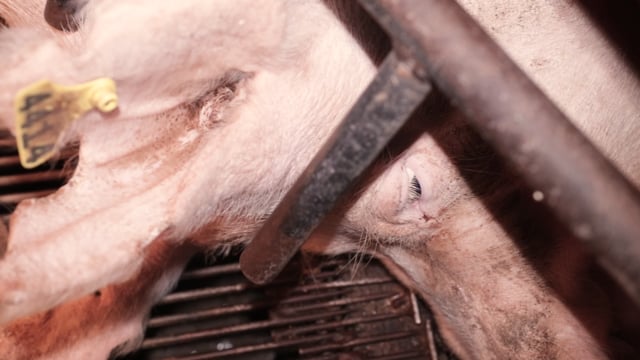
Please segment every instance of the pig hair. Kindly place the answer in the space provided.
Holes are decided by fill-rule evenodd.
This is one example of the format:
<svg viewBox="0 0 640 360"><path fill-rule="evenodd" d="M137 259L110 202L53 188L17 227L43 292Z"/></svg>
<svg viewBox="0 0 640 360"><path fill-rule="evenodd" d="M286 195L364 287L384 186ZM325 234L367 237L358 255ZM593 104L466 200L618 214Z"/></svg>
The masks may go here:
<svg viewBox="0 0 640 360"><path fill-rule="evenodd" d="M349 253L349 259L346 264L343 265L342 270L348 270L351 276L350 280L354 280L355 277L360 269L366 267L371 261L373 257L371 254L377 251L379 243L378 238L368 232L366 228L365 228L360 231L359 238L357 242L357 249L353 252Z"/></svg>
<svg viewBox="0 0 640 360"><path fill-rule="evenodd" d="M44 1L27 1L5 0L0 0L0 16L3 20L2 22L5 27L18 27L26 25L32 25L39 22L33 20L38 20L44 24L46 24L43 17Z"/></svg>

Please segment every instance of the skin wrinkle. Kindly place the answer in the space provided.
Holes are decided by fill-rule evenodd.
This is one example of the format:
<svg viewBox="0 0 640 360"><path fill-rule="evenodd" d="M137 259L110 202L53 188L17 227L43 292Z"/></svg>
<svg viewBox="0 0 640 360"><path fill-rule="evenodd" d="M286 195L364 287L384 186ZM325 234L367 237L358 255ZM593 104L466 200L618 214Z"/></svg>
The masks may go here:
<svg viewBox="0 0 640 360"><path fill-rule="evenodd" d="M187 235L205 224L216 213L252 214L257 217L273 208L286 189L303 169L304 158L309 159L332 128L328 124L337 122L355 99L356 94L338 97L329 96L330 103L324 102L315 95L327 87L349 88L364 87L375 69L368 62L350 72L353 77L341 82L327 80L333 78L326 70L332 73L344 66L318 66L319 56L326 48L336 49L335 39L344 39L348 34L334 25L335 18L313 1L293 2L281 13L278 4L265 4L266 12L261 14L261 7L252 6L249 14L236 2L222 0L214 4L223 6L220 12L239 15L241 20L256 27L266 20L251 22L250 16L263 15L273 10L274 24L269 27L278 38L284 30L278 21L282 15L292 10L291 21L283 26L303 26L306 21L329 25L321 32L312 27L302 32L286 31L285 44L269 39L261 44L256 51L261 52L263 47L272 44L285 54L302 49L309 52L303 61L296 57L296 66L291 67L285 62L293 59L277 56L267 70L260 68L247 86L247 98L243 105L225 110L224 126L204 135L202 141L179 153L172 152L162 136L154 138L171 129L153 126L143 118L135 118L146 111L145 103L134 109L126 103L127 99L133 102L136 98L127 94L138 80L147 80L150 75L167 65L162 61L151 61L140 74L140 79L116 79L123 98L119 119L84 118L85 127L78 126L82 143L78 170L68 186L55 197L56 203L44 200L23 204L14 215L23 219L13 225L14 238L26 245L46 238L51 242L57 233L65 235L61 238L70 254L78 232L89 230L88 236L106 248L110 240L100 241L101 233L97 228L89 229L89 222L105 216L113 216L127 223L113 229L130 233L110 238L121 238L120 256L101 259L105 262L102 277L93 279L87 287L118 280L113 278L115 272L107 271L111 266L118 267L122 274L136 269L134 260L124 265L128 256L138 256L126 249L138 249L137 241L147 242L147 234L138 239L126 239L136 231L143 233L160 231L168 226L173 226L177 235ZM162 152L172 156L159 159L165 161L160 168L152 170L159 185L146 191L133 185L144 185L147 170L154 167L155 158L148 159L141 151L139 157L127 157L128 166L114 168L113 158L118 158L118 165L123 159L121 154L113 153L134 143L150 133ZM112 2L97 19L90 19L91 11L87 10L87 24L77 37L86 40L90 48L85 50L88 54L101 41L109 41L114 39L101 37L115 35L103 33L96 35L94 30L109 19L118 18L115 14L122 12L134 18L145 19L148 14L132 14L122 10L130 5L123 2ZM252 176L242 176L249 170L242 164L254 162L257 154L286 152L292 149L300 149L298 162L285 166L277 162L262 162L252 169ZM264 109L276 109L283 98L295 108L306 109L309 113L298 114L295 118L315 119L316 124L309 124L301 135L283 125L291 122L293 114L282 112L273 113ZM116 78L131 75L130 63L119 63L118 59L132 60L130 56L119 57L115 55L132 43L120 42L113 60L107 57L98 61L95 68L85 70L85 76L98 69L117 68L120 73ZM93 206L84 206L82 192L91 193L95 199L109 194L114 202L112 190L114 184L118 191L115 198L123 198L118 207L107 207L112 203L96 201ZM349 41L337 41L346 50L343 55L331 58L339 64L365 58L358 48L348 47ZM26 273L27 260L13 252L14 264L3 263L4 273ZM216 62L201 62L189 46L186 62L181 66L197 74L201 71L189 67L190 60L197 67L205 63L212 67L223 63L223 58L217 58ZM56 220L31 228L23 224L38 223L37 217L52 211L57 212L62 206L66 211ZM45 290L52 291L50 300L43 294L39 298L41 302L51 301L48 307L65 298L55 291L56 278L51 280ZM269 135L277 139L273 143L253 141L258 134L263 135L265 123L278 130ZM29 292L12 288L0 291L7 300L29 294ZM216 175L217 183L212 183L202 176L203 163ZM75 291L85 291L85 285L75 285L78 290L69 290L61 279L57 279L61 290L65 295ZM143 91L163 91L163 87L154 87L152 82L146 81ZM239 51L252 47L253 40L243 39L244 46L231 46ZM144 47L135 52L143 58L152 54L152 49ZM73 263L70 257L55 260L60 268ZM163 86L174 86L177 93L186 89L180 84L164 81ZM176 5L178 13L186 8L184 4L172 3L163 10L168 10ZM32 255L49 247L24 247L24 251L30 249ZM87 261L94 250L85 246L89 253L77 254ZM269 36L269 31L262 29L254 34L259 37ZM208 18L206 27L224 26ZM295 99L284 95L291 91L304 95ZM236 120L240 118L260 119L259 123ZM187 26L197 26L197 20L189 18ZM73 216L84 221L70 226ZM226 59L246 58L225 53ZM218 41L226 41L231 38L211 36ZM251 72L253 65L238 63ZM172 104L161 101L163 106L173 110ZM240 188L238 179L250 181ZM126 202L136 202L128 207L134 211L126 211ZM226 75L214 73L210 76L215 79ZM242 149L235 146L237 142L248 145ZM51 49L64 52L66 50L52 45ZM175 125L172 119L165 119L169 126ZM171 178L163 179L162 173L171 174ZM22 282L16 282L22 286L37 286ZM55 227L65 228L64 233L56 231ZM149 150L156 152L160 150L153 145ZM259 184L256 179L271 179ZM98 37L100 41L91 42L92 37ZM76 65L87 60L80 57ZM190 89L185 97L192 99ZM225 36L233 37L225 28ZM308 83L314 84L315 90L309 88ZM279 185L275 190L270 181ZM163 112L162 106L153 110ZM154 34L159 38L167 33ZM195 84L212 83L206 80ZM68 69L60 69L63 76ZM127 190L136 196L127 196ZM166 59L169 64L176 59ZM172 71L172 76L182 76ZM96 6L107 3L98 1ZM139 91L135 96L144 96ZM99 149L114 149L107 152Z"/></svg>
<svg viewBox="0 0 640 360"><path fill-rule="evenodd" d="M86 338L98 337L104 332L106 327L123 322L130 322L146 312L140 310L149 308L149 303L157 301L164 291L154 294L150 290L161 276L167 276L167 269L182 264L178 269L182 268L188 259L202 246L211 246L211 239L217 239L218 247L224 247L224 243L237 244L239 240L247 238L257 230L255 219L236 219L220 219L195 234L189 245L167 241L163 234L145 250L145 261L139 273L133 278L121 284L112 285L100 290L100 295L92 294L74 301L68 302L54 309L14 322L9 326L0 329L0 348L7 349L6 344L12 343L10 358L16 360L46 359L58 353L64 354L66 348ZM135 340L127 340L116 350L119 344L112 344L115 353L135 348L142 338L142 328L141 323ZM34 329L41 331L43 336L33 336ZM180 273L173 275L175 281Z"/></svg>

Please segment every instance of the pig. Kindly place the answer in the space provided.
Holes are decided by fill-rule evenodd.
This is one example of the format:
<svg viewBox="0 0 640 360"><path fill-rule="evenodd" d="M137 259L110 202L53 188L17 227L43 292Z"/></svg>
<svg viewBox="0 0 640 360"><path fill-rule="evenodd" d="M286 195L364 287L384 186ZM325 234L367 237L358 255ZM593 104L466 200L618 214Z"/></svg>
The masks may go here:
<svg viewBox="0 0 640 360"><path fill-rule="evenodd" d="M82 8L84 21L77 33L58 35L32 27L12 27L0 34L4 83L0 97L0 116L10 128L12 116L12 97L22 88L43 78L62 84L76 84L108 75L118 86L119 106L116 112L104 114L95 111L75 122L57 145L79 141L78 167L70 181L53 196L22 202L11 218L7 252L0 266L0 323L40 311L113 283L128 280L140 269L145 249L157 238L179 242L219 216L260 219L273 208L373 76L376 67L328 8L318 1L239 2L235 1L100 1L91 1ZM349 67L354 58L365 62L353 69L353 77L339 77L341 70ZM296 161L264 161L274 155L296 153ZM336 89L356 89L351 95L334 96ZM55 72L41 64L57 63ZM290 126L300 119L305 119L303 127ZM303 112L283 111L283 104ZM115 227L105 219L120 219ZM322 54L337 52L328 61ZM270 141L255 141L265 135ZM161 44L174 44L163 50ZM36 266L45 262L52 266Z"/></svg>
<svg viewBox="0 0 640 360"><path fill-rule="evenodd" d="M68 185L51 197L21 204L10 224L9 248L0 266L0 314L5 322L21 317L3 328L0 345L13 359L58 359L105 358L130 351L139 342L148 308L171 287L194 249L214 249L248 241L374 74L386 47L369 21L349 3L306 1L263 2L257 6L222 1L198 7L198 14L186 16L188 8L162 1L163 16L120 1L86 3L79 33L61 35L21 29L0 35L0 48L13 49L8 72L0 118L10 118L10 94L46 73L37 66L45 55L61 59L57 82L81 82L107 74L119 83L120 110L112 115L93 113L76 122L62 141L80 141L79 167ZM374 166L350 198L314 233L304 250L332 254L359 250L379 256L399 278L417 291L433 309L447 343L461 358L605 358L616 353L609 336L611 315L605 294L587 276L593 270L590 255L532 196L533 191L487 147L454 110L435 94L389 148L389 157ZM580 6L568 1L527 3L503 0L459 1L634 183L640 183L636 154L638 82L629 66ZM161 44L206 38L186 35L191 25L221 43L204 50L191 43L180 44L170 60L163 46L146 46L145 34L123 41L121 48L105 45L132 29L114 29L114 34L98 31L125 14L131 27L152 26ZM26 62L17 63L28 47L38 50ZM202 18L220 13L221 23L211 25ZM71 324L63 314L78 313L83 321ZM245 30L247 38L233 37L245 25L261 30ZM137 46L141 47L139 60L126 57ZM170 69L177 74L165 83L160 77ZM265 154L296 156L275 160ZM173 28L186 31L180 35L167 32ZM178 61L188 66L173 70Z"/></svg>
<svg viewBox="0 0 640 360"><path fill-rule="evenodd" d="M323 235L329 244L339 237L351 237L366 233L370 249L385 256L410 279L411 284L432 306L448 344L463 358L563 358L590 359L629 355L631 359L639 355L610 336L612 310L604 287L593 280L594 265L590 255L562 226L555 224L545 209L535 202L545 195L529 188L476 139L447 106L433 99L422 116L433 124L374 181L346 213L343 223L345 229ZM460 1L546 93L574 120L576 125L606 154L637 187L640 183L640 165L637 158L640 114L638 80L630 59L622 56L583 7L573 2L528 2L498 1Z"/></svg>

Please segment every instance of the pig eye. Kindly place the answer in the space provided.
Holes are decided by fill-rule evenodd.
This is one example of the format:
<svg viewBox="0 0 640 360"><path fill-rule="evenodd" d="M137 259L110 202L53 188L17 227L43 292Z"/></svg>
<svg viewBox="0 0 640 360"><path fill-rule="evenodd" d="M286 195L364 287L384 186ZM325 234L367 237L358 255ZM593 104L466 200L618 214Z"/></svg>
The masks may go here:
<svg viewBox="0 0 640 360"><path fill-rule="evenodd" d="M420 183L416 176L412 176L409 187L409 201L414 201L420 198L422 194L421 184Z"/></svg>

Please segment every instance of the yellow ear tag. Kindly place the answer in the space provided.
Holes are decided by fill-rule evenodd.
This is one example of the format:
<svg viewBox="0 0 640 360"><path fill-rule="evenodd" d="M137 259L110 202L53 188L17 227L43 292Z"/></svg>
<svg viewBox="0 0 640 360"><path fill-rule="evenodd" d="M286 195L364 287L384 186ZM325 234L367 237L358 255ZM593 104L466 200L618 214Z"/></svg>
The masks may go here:
<svg viewBox="0 0 640 360"><path fill-rule="evenodd" d="M16 133L19 156L22 166L27 169L37 167L54 156L57 150L58 141L72 122L95 108L103 112L110 112L116 109L118 105L118 101L115 82L108 78L101 78L85 83L72 86L66 86L58 85L46 80L35 83L19 91L15 99L16 127Z"/></svg>

